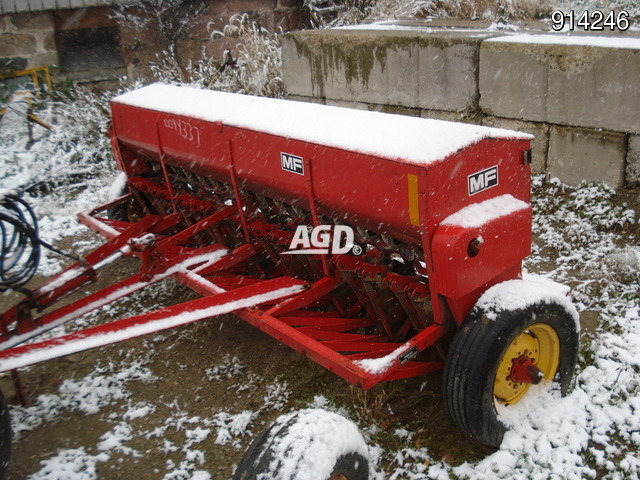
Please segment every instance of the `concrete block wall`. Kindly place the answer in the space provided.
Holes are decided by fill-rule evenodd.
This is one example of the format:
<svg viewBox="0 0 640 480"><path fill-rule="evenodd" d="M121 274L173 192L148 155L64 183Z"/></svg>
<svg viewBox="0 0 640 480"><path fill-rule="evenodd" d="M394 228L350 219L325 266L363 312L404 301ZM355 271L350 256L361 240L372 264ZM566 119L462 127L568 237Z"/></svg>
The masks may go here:
<svg viewBox="0 0 640 480"><path fill-rule="evenodd" d="M436 37L422 32L339 30L313 30L284 35L283 42L284 77L291 95L385 105L391 105L430 110L457 111L474 110L478 102L477 67L481 37L474 38L455 33Z"/></svg>
<svg viewBox="0 0 640 480"><path fill-rule="evenodd" d="M296 32L283 36L284 79L290 98L356 108L480 124L523 131L533 134L533 172L545 172L569 184L578 184L581 180L604 182L615 187L640 183L640 38L572 41L557 45L526 35L515 41L500 33L484 31L397 29L382 30L339 29Z"/></svg>

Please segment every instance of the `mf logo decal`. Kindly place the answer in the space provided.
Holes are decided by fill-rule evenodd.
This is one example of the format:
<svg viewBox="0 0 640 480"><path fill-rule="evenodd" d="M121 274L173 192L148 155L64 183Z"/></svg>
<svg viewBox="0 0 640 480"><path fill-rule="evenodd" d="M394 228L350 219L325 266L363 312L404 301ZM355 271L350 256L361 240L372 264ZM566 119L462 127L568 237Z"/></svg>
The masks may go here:
<svg viewBox="0 0 640 480"><path fill-rule="evenodd" d="M497 165L492 167L468 176L468 188L469 196L473 195L490 188L498 185L498 169Z"/></svg>
<svg viewBox="0 0 640 480"><path fill-rule="evenodd" d="M303 160L301 157L286 153L281 153L281 166L283 170L298 174L300 175L304 175L304 165Z"/></svg>

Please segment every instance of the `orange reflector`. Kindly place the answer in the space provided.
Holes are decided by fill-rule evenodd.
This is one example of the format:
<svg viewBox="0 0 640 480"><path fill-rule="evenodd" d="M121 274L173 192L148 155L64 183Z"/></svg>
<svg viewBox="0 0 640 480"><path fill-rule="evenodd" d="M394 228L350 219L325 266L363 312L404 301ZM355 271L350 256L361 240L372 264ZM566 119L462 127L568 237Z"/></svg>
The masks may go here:
<svg viewBox="0 0 640 480"><path fill-rule="evenodd" d="M407 175L408 187L409 211L409 219L411 224L415 226L420 226L419 206L418 199L418 179L417 175L409 174Z"/></svg>

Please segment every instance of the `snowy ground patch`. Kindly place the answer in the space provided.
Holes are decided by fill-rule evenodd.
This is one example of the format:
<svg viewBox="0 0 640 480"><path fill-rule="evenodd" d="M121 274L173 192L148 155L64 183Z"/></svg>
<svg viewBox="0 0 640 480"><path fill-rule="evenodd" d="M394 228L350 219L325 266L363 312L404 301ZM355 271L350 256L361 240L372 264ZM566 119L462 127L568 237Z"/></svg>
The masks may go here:
<svg viewBox="0 0 640 480"><path fill-rule="evenodd" d="M109 455L103 453L96 455L90 455L82 448L61 450L54 456L41 462L42 466L41 470L29 477L30 480L96 480L98 476L96 467L98 463L103 462L109 459Z"/></svg>
<svg viewBox="0 0 640 480"><path fill-rule="evenodd" d="M127 399L129 395L125 387L126 383L133 381L151 381L156 379L146 367L136 360L131 364L122 368L117 368L113 365L98 366L86 377L79 379L67 379L60 386L57 393L40 395L31 407L13 406L11 411L12 421L12 427L16 440L21 432L33 430L43 423L54 420L67 410L81 412L88 415L97 413L104 407L113 403Z"/></svg>

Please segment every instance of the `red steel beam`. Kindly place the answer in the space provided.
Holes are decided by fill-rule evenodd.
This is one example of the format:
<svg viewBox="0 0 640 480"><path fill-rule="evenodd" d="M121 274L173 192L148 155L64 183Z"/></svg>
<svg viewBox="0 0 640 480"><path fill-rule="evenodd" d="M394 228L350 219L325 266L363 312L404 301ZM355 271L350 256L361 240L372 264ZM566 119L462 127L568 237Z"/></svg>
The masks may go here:
<svg viewBox="0 0 640 480"><path fill-rule="evenodd" d="M32 344L16 347L0 352L0 372L12 370L62 356L122 341L227 313L238 309L256 305L265 301L287 297L299 292L308 284L292 278L281 277L273 280L267 280L260 284L211 295L151 312L111 322L60 337Z"/></svg>

